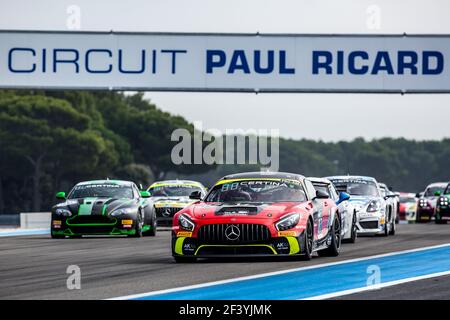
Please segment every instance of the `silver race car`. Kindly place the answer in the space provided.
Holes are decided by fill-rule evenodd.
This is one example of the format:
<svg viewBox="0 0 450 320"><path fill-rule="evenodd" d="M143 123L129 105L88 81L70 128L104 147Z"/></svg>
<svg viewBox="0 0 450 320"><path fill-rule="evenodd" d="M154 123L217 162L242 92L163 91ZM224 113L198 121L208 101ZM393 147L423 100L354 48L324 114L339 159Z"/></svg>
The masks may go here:
<svg viewBox="0 0 450 320"><path fill-rule="evenodd" d="M338 191L347 192L350 196L350 201L355 207L358 217L357 225L358 229L358 234L374 235L379 234L386 236L395 234L396 227L395 224L395 217L393 212L389 211L389 206L386 200L392 196L387 194L384 198L377 183L376 178L363 176L333 176L327 178L333 183Z"/></svg>
<svg viewBox="0 0 450 320"><path fill-rule="evenodd" d="M394 217L394 221L398 224L398 218L399 200L397 195L389 189L387 185L383 183L378 183L379 186L381 194L386 200L387 206L387 212L391 212L389 213Z"/></svg>
<svg viewBox="0 0 450 320"><path fill-rule="evenodd" d="M311 177L307 179L312 182L312 183L316 190L319 190L329 195L329 197L335 201L338 207L338 210L341 216L341 235L344 242L355 243L357 236L357 215L356 210L351 202L349 201L350 197L346 192L338 192L334 186L331 181L325 178L317 178Z"/></svg>

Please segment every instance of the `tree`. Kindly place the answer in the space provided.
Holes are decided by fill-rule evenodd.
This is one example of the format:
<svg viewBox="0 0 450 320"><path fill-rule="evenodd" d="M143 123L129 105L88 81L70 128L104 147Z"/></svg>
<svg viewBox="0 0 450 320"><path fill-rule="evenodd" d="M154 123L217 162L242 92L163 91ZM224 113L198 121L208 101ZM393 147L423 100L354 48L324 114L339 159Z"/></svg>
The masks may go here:
<svg viewBox="0 0 450 320"><path fill-rule="evenodd" d="M41 181L51 168L58 178L63 174L82 175L89 174L101 164L108 163L109 167L114 165L116 155L108 149L107 142L94 131L90 130L90 118L78 112L66 101L38 95L31 96L16 96L0 100L0 135L2 143L9 155L26 159L31 170L32 188L32 210L39 211L42 203L41 190ZM71 163L67 167L66 163Z"/></svg>

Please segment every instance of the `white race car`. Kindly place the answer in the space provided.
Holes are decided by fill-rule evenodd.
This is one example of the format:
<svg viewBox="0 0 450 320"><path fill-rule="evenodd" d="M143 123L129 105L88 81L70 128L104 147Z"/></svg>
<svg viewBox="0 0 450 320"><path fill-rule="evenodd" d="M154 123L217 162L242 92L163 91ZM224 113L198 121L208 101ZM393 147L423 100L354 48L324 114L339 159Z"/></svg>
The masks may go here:
<svg viewBox="0 0 450 320"><path fill-rule="evenodd" d="M350 201L355 207L358 217L357 225L358 229L358 234L374 235L379 234L386 236L395 234L396 228L394 212L389 211L389 203L385 200L392 196L387 194L384 198L377 183L376 178L363 176L334 176L332 177L327 177L334 185L338 191L347 192L350 196Z"/></svg>
<svg viewBox="0 0 450 320"><path fill-rule="evenodd" d="M311 177L307 179L310 180L316 190L319 190L329 195L329 197L335 201L338 207L338 210L341 215L341 221L342 229L341 235L344 242L355 243L357 236L357 214L353 204L349 201L350 197L347 193L343 192L338 193L336 189L332 183L328 179L324 178L317 178Z"/></svg>

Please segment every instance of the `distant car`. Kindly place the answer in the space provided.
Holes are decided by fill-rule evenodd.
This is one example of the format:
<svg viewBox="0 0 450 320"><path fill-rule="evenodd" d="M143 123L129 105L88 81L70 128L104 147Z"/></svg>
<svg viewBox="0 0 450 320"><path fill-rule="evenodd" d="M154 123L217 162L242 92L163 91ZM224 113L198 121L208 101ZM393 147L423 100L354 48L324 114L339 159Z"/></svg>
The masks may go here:
<svg viewBox="0 0 450 320"><path fill-rule="evenodd" d="M399 222L398 218L398 214L399 202L397 194L391 191L389 187L384 183L378 183L382 197L385 198L387 204L387 208L388 212L391 212L391 214L394 218L395 223Z"/></svg>
<svg viewBox="0 0 450 320"><path fill-rule="evenodd" d="M191 195L197 202L176 213L173 220L172 237L172 254L176 262L194 262L197 258L249 256L290 256L310 260L315 251L321 256L336 256L340 253L341 241L340 219L336 204L326 193L316 190L308 179L298 174L284 173L250 172L225 176L216 183L202 200L199 193Z"/></svg>
<svg viewBox="0 0 450 320"><path fill-rule="evenodd" d="M181 210L195 201L188 197L194 192L198 192L201 198L205 196L207 192L205 187L199 182L187 180L166 180L164 181L158 181L153 183L147 190L151 196L151 202L157 217L158 226L164 226L171 227L174 214Z"/></svg>
<svg viewBox="0 0 450 320"><path fill-rule="evenodd" d="M446 224L450 219L450 183L448 183L445 188L442 192L438 191L437 190L435 194L438 198L436 202L435 215L435 223L438 224Z"/></svg>
<svg viewBox="0 0 450 320"><path fill-rule="evenodd" d="M437 194L443 192L447 185L447 183L441 182L433 183L427 186L422 196L419 197L417 202L416 221L419 222L427 222L431 220L434 216L437 198Z"/></svg>
<svg viewBox="0 0 450 320"><path fill-rule="evenodd" d="M357 216L356 211L352 203L349 200L351 196L344 192L338 192L334 186L331 181L325 178L318 178L308 177L308 180L310 180L316 190L320 190L324 193L327 193L331 199L332 199L336 202L341 218L341 228L342 238L343 242L355 243L357 238Z"/></svg>
<svg viewBox="0 0 450 320"><path fill-rule="evenodd" d="M410 193L400 192L399 197L400 204L399 207L399 211L398 215L400 220L413 221L417 220L416 219L417 199L415 194L414 193Z"/></svg>
<svg viewBox="0 0 450 320"><path fill-rule="evenodd" d="M358 230L358 234L373 235L381 234L385 236L394 235L396 231L395 218L393 212L389 210L389 206L385 199L382 195L376 179L372 177L362 176L334 176L326 178L332 182L338 191L350 194L350 201L354 206L357 212L358 218L357 224ZM392 197L389 195L387 198Z"/></svg>
<svg viewBox="0 0 450 320"><path fill-rule="evenodd" d="M65 192L59 192L56 196L61 202L54 206L51 211L51 238L80 237L84 235L125 235L133 237L139 237L143 235L156 236L156 218L147 201L149 195L147 191L140 191L133 182L116 180L96 180L94 181L81 182L75 185L66 197Z"/></svg>

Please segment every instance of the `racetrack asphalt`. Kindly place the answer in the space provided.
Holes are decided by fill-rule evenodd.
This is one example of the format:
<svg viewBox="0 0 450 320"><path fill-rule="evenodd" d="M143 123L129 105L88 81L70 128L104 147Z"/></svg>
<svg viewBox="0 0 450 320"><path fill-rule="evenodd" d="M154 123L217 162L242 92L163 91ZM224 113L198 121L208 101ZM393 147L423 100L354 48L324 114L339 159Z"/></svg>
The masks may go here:
<svg viewBox="0 0 450 320"><path fill-rule="evenodd" d="M398 225L397 234L388 238L380 237L359 237L356 244L344 244L339 257L323 258L315 257L312 261L306 262L289 259L238 259L202 260L193 264L176 264L170 256L170 231L159 231L156 237L129 238L96 237L77 239L52 239L47 235L4 237L0 239L0 299L102 299L191 285L295 268L370 256L375 255L436 245L450 243L450 225L438 225L431 224L418 224ZM336 299L450 299L450 276L443 276L436 278L417 281L381 289L344 296ZM67 290L66 280L70 276L66 272L69 265L78 265L81 271L81 290Z"/></svg>

